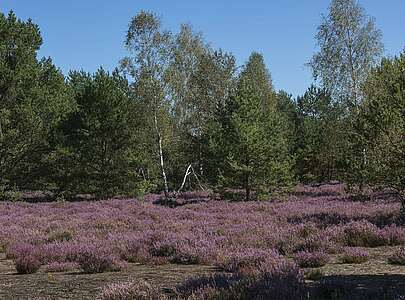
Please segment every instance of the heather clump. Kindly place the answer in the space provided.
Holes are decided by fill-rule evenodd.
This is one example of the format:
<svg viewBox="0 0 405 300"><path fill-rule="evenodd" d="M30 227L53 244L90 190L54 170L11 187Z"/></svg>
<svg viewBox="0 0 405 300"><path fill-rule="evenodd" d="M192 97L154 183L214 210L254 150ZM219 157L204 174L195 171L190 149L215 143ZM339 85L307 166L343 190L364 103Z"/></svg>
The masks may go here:
<svg viewBox="0 0 405 300"><path fill-rule="evenodd" d="M266 263L270 265L278 263L282 259L280 255L274 250L270 250L268 251L259 249L249 248L247 249L242 249L234 251L227 251L218 255L216 262L217 266L228 272L239 273L249 273L258 270L260 266Z"/></svg>
<svg viewBox="0 0 405 300"><path fill-rule="evenodd" d="M315 234L313 234L303 239L299 239L296 243L295 247L294 248L294 252L302 252L304 251L309 252L313 252L328 251L328 250L333 248L333 245L329 239L329 237L324 233L326 232L319 232Z"/></svg>
<svg viewBox="0 0 405 300"><path fill-rule="evenodd" d="M352 222L348 224L344 227L344 233L343 241L347 246L356 247L376 247L381 246L386 244L386 240L384 238L380 233L378 227L371 223L367 221L355 221L357 222Z"/></svg>
<svg viewBox="0 0 405 300"><path fill-rule="evenodd" d="M29 274L37 272L41 266L40 256L38 252L36 247L30 244L24 243L20 243L13 246L13 259L14 263L17 273L22 274Z"/></svg>
<svg viewBox="0 0 405 300"><path fill-rule="evenodd" d="M176 291L179 299L193 299L197 300L208 299L234 299L238 300L247 299L303 299L303 278L296 266L284 262L276 267L273 265L264 265L260 272L253 274L219 274L211 276L204 276L190 279L177 287Z"/></svg>
<svg viewBox="0 0 405 300"><path fill-rule="evenodd" d="M385 245L390 246L402 245L405 244L405 228L403 227L398 226L394 225L389 225L391 226L386 226L380 230L380 235L383 240Z"/></svg>
<svg viewBox="0 0 405 300"><path fill-rule="evenodd" d="M111 284L105 287L100 294L97 299L100 300L160 300L169 299L155 287L146 281L141 279L142 280L132 280L127 282L121 283L117 283Z"/></svg>
<svg viewBox="0 0 405 300"><path fill-rule="evenodd" d="M185 264L192 264L209 263L213 261L213 248L215 245L215 237L212 237L212 240L208 239L207 236L202 236L196 233L192 234L183 232L183 233L172 234L167 234L166 238L154 241L151 246L150 251L153 257L166 258L170 263Z"/></svg>
<svg viewBox="0 0 405 300"><path fill-rule="evenodd" d="M150 253L150 239L143 234L137 235L132 234L128 236L120 236L119 238L121 241L118 251L121 258L126 261L130 263L147 263L152 260L152 256ZM111 240L115 242L115 238Z"/></svg>
<svg viewBox="0 0 405 300"><path fill-rule="evenodd" d="M300 251L302 252L297 252L294 256L294 260L300 267L307 268L314 268L321 267L325 265L329 262L330 258L329 255L323 252L316 252Z"/></svg>
<svg viewBox="0 0 405 300"><path fill-rule="evenodd" d="M82 246L78 244L69 243L71 242L63 241L65 242L54 242L45 244L40 246L40 250L42 254L42 262L46 264L57 262L71 262L75 260L76 254Z"/></svg>
<svg viewBox="0 0 405 300"><path fill-rule="evenodd" d="M74 260L85 273L102 273L108 271L119 271L122 266L119 260L112 254L97 248L93 247L83 247L76 255Z"/></svg>
<svg viewBox="0 0 405 300"><path fill-rule="evenodd" d="M359 247L345 247L342 254L340 257L340 259L342 263L351 264L359 264L365 262L369 259L369 253L365 250Z"/></svg>

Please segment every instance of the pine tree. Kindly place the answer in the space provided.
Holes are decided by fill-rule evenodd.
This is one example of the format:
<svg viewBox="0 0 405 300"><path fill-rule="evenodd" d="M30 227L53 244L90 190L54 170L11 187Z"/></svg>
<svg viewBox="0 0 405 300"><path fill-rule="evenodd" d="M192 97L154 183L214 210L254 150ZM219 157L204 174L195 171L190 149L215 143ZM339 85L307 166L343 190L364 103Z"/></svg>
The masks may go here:
<svg viewBox="0 0 405 300"><path fill-rule="evenodd" d="M285 134L282 129L281 118L276 108L275 95L272 88L271 78L265 66L263 58L259 53L253 53L240 75L236 93L231 103L233 107L231 117L231 132L227 133L230 150L228 157L228 161L232 171L231 177L234 182L243 186L246 192L246 201L250 200L252 189L268 191L277 186L288 184L291 180L291 161L288 151L288 145Z"/></svg>

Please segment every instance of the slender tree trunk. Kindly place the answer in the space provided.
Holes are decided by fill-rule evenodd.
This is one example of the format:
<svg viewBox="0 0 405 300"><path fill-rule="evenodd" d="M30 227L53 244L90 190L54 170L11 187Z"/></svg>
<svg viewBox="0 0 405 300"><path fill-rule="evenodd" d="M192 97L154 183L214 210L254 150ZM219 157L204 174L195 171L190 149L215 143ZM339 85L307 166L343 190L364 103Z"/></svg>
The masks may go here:
<svg viewBox="0 0 405 300"><path fill-rule="evenodd" d="M182 183L180 187L177 192L178 193L180 193L184 186L186 182L187 178L191 173L190 168L191 170L192 166L191 163L186 170Z"/></svg>
<svg viewBox="0 0 405 300"><path fill-rule="evenodd" d="M155 128L158 140L159 155L160 161L160 165L162 177L164 184L164 192L166 200L168 200L168 193L169 195L168 187L167 178L164 165L164 161L162 145L162 140L158 125L156 113L155 112L154 119Z"/></svg>
<svg viewBox="0 0 405 300"><path fill-rule="evenodd" d="M202 156L201 141L199 144L199 169L200 175L202 178L203 174L203 165Z"/></svg>

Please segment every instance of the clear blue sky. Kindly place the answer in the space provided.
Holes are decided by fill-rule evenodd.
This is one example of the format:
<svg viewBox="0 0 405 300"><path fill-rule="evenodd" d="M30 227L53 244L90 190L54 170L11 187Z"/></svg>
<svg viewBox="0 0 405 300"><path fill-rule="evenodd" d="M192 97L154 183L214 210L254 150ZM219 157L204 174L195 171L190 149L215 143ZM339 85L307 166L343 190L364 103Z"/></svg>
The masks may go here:
<svg viewBox="0 0 405 300"><path fill-rule="evenodd" d="M275 88L284 90L295 95L303 93L312 81L310 72L304 65L310 58L315 50L314 36L322 14L326 14L330 0L235 0L231 1L209 0L199 1L181 0L18 0L0 0L0 11L6 13L12 8L19 18L26 19L30 17L40 26L44 42L40 52L40 56L51 56L57 66L61 68L65 74L72 69L81 69L92 72L100 66L110 70L116 66L119 59L125 55L123 43L129 19L141 10L150 10L163 17L163 25L176 33L181 23L190 23L195 30L203 32L206 40L214 47L218 47L234 53L240 65L244 63L252 51L260 51L264 56L268 67L272 75ZM397 55L405 46L405 0L360 0L368 15L375 17L379 28L383 31L383 39L386 55Z"/></svg>

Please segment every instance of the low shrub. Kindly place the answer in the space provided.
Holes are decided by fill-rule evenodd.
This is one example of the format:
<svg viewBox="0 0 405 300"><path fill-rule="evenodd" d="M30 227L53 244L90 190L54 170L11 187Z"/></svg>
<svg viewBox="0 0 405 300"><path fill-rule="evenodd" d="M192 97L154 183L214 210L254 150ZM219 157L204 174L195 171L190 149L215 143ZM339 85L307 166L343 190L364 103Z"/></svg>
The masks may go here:
<svg viewBox="0 0 405 300"><path fill-rule="evenodd" d="M344 236L344 242L346 246L355 247L375 247L382 246L388 244L384 236L380 234L380 231L377 226L367 221L363 220L364 221L357 221L348 223L344 228L343 232Z"/></svg>
<svg viewBox="0 0 405 300"><path fill-rule="evenodd" d="M124 283L117 283L111 284L104 288L99 296L98 296L97 300L161 300L168 299L167 296L162 293L157 289L144 280L134 280Z"/></svg>
<svg viewBox="0 0 405 300"><path fill-rule="evenodd" d="M303 276L296 264L283 261L277 264L262 264L259 270L261 271L258 275L252 276L248 279L250 281L248 286L242 297L239 299L270 299L275 300L290 299L294 300L305 299Z"/></svg>
<svg viewBox="0 0 405 300"><path fill-rule="evenodd" d="M213 294L217 296L222 294L226 294L234 286L238 285L242 279L242 277L238 275L224 274L214 274L209 276L199 276L194 278L190 278L181 284L176 287L176 296L180 299L212 299Z"/></svg>
<svg viewBox="0 0 405 300"><path fill-rule="evenodd" d="M22 274L29 274L36 273L39 269L41 265L39 254L37 250L33 245L25 243L21 243L14 246L14 250L13 259L14 263L17 273Z"/></svg>
<svg viewBox="0 0 405 300"><path fill-rule="evenodd" d="M328 237L323 234L319 233L316 233L298 241L294 248L294 252L319 252L326 251L332 248L331 243L328 238Z"/></svg>
<svg viewBox="0 0 405 300"><path fill-rule="evenodd" d="M383 227L380 231L381 238L385 241L385 245L392 246L401 245L405 243L405 228L394 225Z"/></svg>
<svg viewBox="0 0 405 300"><path fill-rule="evenodd" d="M199 249L190 245L190 241L184 241L182 237L171 236L163 240L154 242L152 246L151 252L154 257L167 258L167 261L178 264L197 264L202 262L201 254L197 250Z"/></svg>
<svg viewBox="0 0 405 300"><path fill-rule="evenodd" d="M343 253L340 258L340 259L342 263L351 264L357 264L365 262L369 259L369 253L365 250L361 248L357 247L346 247L343 252Z"/></svg>
<svg viewBox="0 0 405 300"><path fill-rule="evenodd" d="M147 247L147 245L144 240L140 239L132 239L130 240L125 242L123 247L120 250L120 254L121 258L130 263L145 263L150 261L152 256L151 256Z"/></svg>
<svg viewBox="0 0 405 300"><path fill-rule="evenodd" d="M241 249L237 251L233 251L220 254L217 258L216 265L224 270L224 271L236 273L250 273L254 272L260 268L263 264L272 265L277 265L282 259L280 255L275 251L267 251L259 249L251 248Z"/></svg>
<svg viewBox="0 0 405 300"><path fill-rule="evenodd" d="M176 288L178 299L191 299L196 300L219 299L224 300L265 299L279 300L284 299L304 299L303 284L302 276L296 266L289 264L283 264L283 267L275 268L271 267L272 272L265 272L265 267L262 271L264 272L253 275L245 275L237 274L231 275L223 274L219 274L211 276L204 276L190 279Z"/></svg>
<svg viewBox="0 0 405 300"><path fill-rule="evenodd" d="M95 249L86 249L81 252L77 254L76 261L81 269L86 273L102 273L106 271L116 271L120 269L117 263L117 259L113 255L104 253Z"/></svg>
<svg viewBox="0 0 405 300"><path fill-rule="evenodd" d="M388 258L388 262L391 264L400 265L405 265L405 248L403 247L398 249Z"/></svg>
<svg viewBox="0 0 405 300"><path fill-rule="evenodd" d="M314 268L321 267L325 265L329 262L329 255L325 253L321 252L313 252L301 251L303 252L299 252L294 255L294 260L300 267L307 268Z"/></svg>

